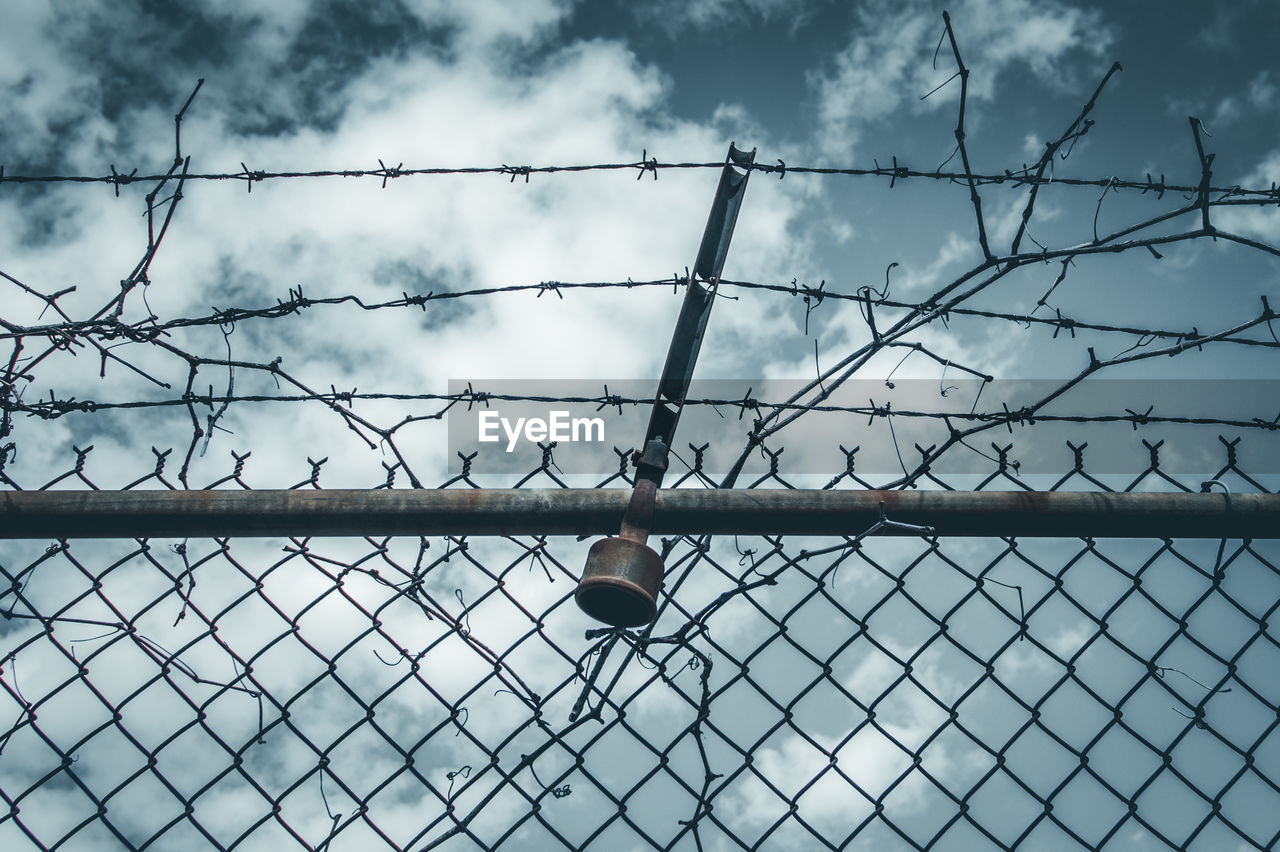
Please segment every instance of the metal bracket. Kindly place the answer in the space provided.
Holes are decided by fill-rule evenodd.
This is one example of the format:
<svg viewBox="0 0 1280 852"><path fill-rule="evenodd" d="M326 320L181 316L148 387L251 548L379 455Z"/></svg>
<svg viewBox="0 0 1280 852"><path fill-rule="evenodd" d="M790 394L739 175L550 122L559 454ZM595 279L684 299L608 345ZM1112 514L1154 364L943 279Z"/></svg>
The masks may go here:
<svg viewBox="0 0 1280 852"><path fill-rule="evenodd" d="M731 143L696 260L687 285L685 297L672 337L645 439L646 448L654 441L660 441L668 448L673 445L674 434L682 411L733 233L756 151L742 152ZM652 473L645 471L642 459L635 458L640 476L654 476L656 484L661 485L662 472Z"/></svg>
<svg viewBox="0 0 1280 852"><path fill-rule="evenodd" d="M646 544L653 520L657 493L667 469L669 449L681 413L712 306L756 151L744 154L731 143L695 264L691 273L659 385L643 448L631 458L637 470L635 484L617 536L597 541L590 550L575 597L580 608L594 618L617 627L635 627L651 622L656 616L657 598L661 590L664 568L660 555Z"/></svg>

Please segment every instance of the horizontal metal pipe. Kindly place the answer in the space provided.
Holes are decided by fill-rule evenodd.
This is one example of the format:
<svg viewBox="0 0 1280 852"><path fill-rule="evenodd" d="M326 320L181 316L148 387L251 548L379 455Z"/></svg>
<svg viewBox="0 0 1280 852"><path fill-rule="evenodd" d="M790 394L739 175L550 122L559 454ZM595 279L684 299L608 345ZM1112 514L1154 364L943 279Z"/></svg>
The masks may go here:
<svg viewBox="0 0 1280 852"><path fill-rule="evenodd" d="M0 491L0 538L87 538L408 535L574 535L617 534L631 491L620 489L451 489L439 490L72 491ZM879 520L881 502L889 521L931 527L941 536L1200 538L1280 538L1280 494L1162 493L764 490L659 490L652 525L652 533L858 535ZM884 534L912 534L886 527Z"/></svg>

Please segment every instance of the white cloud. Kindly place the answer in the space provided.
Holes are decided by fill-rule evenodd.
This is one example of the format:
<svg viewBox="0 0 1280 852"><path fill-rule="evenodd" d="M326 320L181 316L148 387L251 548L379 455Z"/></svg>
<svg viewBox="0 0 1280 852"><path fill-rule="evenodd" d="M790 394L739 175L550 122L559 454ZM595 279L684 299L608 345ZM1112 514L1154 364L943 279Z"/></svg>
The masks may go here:
<svg viewBox="0 0 1280 852"><path fill-rule="evenodd" d="M1220 101L1214 109L1213 117L1210 121L1213 127L1225 126L1239 120L1242 115L1241 107L1235 97L1228 96Z"/></svg>
<svg viewBox="0 0 1280 852"><path fill-rule="evenodd" d="M834 735L808 731L803 736L788 729L753 754L753 766L778 792L758 784L742 783L716 802L744 825L759 827L770 825L786 808L784 798L798 797L797 816L830 840L845 837L874 811L873 801L905 775L886 801L890 820L908 820L929 803L933 784L912 767L911 748L918 748L945 720L945 715L927 695L907 682L877 704L875 725L867 723L865 714L850 707L849 729ZM840 683L851 695L880 697L887 686L902 676L902 665L882 653L868 652ZM928 747L922 766L934 778L948 779L956 760L968 759L962 754L954 754L939 740ZM916 675L922 682L937 682L947 676L931 666L916 663ZM903 659L912 653L883 634L878 639ZM861 788L871 801L852 787L851 782Z"/></svg>
<svg viewBox="0 0 1280 852"><path fill-rule="evenodd" d="M286 48L305 23L313 4L308 0L279 0L270 4L263 4L248 0L204 0L203 5L210 13L241 21L251 25L249 32L249 44L245 46L246 52L266 55Z"/></svg>
<svg viewBox="0 0 1280 852"><path fill-rule="evenodd" d="M1265 207L1238 206L1225 208L1215 211L1214 216L1218 226L1232 232L1274 243L1280 239L1280 211L1275 206ZM1264 156L1257 166L1237 181L1240 186L1263 189L1280 184L1280 149L1274 149Z"/></svg>
<svg viewBox="0 0 1280 852"><path fill-rule="evenodd" d="M952 74L955 64L944 41L935 65L930 61L944 26L936 9L924 3L892 4L879 1L860 10L849 45L834 58L833 66L811 73L810 82L818 96L822 153L828 157L847 160L866 128L896 113L936 110L958 97L958 85L952 84L922 102L918 99ZM968 90L970 102L993 99L997 78L1015 66L1023 66L1049 85L1062 76L1061 64L1068 54L1079 49L1098 57L1107 47L1111 39L1098 14L1056 4L1033 4L1025 0L971 0L952 7L952 20L963 59L971 71Z"/></svg>
<svg viewBox="0 0 1280 852"><path fill-rule="evenodd" d="M1275 106L1278 89L1269 71L1262 71L1250 81L1248 96L1251 104L1260 109L1267 109Z"/></svg>
<svg viewBox="0 0 1280 852"><path fill-rule="evenodd" d="M898 109L904 99L901 89L907 77L916 75L928 21L923 15L906 11L890 16L883 25L857 35L846 50L836 56L834 74L813 75L810 81L818 91L822 150L831 157L846 152L859 139L859 125L882 119ZM865 14L860 21L868 20Z"/></svg>
<svg viewBox="0 0 1280 852"><path fill-rule="evenodd" d="M60 53L55 41L47 35L56 25L56 13L48 4L34 0L21 0L17 5L6 9L4 27L0 29L0 90L5 93L6 110L4 135L9 144L5 157L11 171L18 162L43 155L55 138L54 125L79 118L91 103L92 82L79 75Z"/></svg>
<svg viewBox="0 0 1280 852"><path fill-rule="evenodd" d="M408 0L408 11L428 25L437 26L443 22L458 28L459 46L464 49L509 39L525 43L533 42L546 34L547 30L563 20L573 7L573 0Z"/></svg>
<svg viewBox="0 0 1280 852"><path fill-rule="evenodd" d="M1024 154L1033 162L1037 161L1043 155L1045 147L1045 143L1037 133L1029 132L1024 138L1022 150Z"/></svg>
<svg viewBox="0 0 1280 852"><path fill-rule="evenodd" d="M717 177L710 171L663 173L658 182L626 172L567 176L533 175L528 183L502 176L402 178L381 189L377 180L299 180L257 184L251 194L238 182L191 184L152 270L147 303L160 316L204 314L213 306L266 306L301 284L311 298L353 293L374 302L410 293L559 280L601 281L666 277L693 261ZM242 160L252 169L373 168L379 160L408 167L633 162L646 148L651 156L715 160L724 155L726 132L749 132L754 143L768 143L763 129L740 108L724 107L704 126L665 115L666 78L615 41L570 43L514 65L503 44L548 35L567 8L562 4L529 5L504 18L493 5L437 4L419 6L416 13L454 26L453 51L413 50L369 58L361 72L334 81L330 101L336 119L268 134L241 122L232 95L240 76L251 77L260 64L245 58L227 76L210 77L186 117L183 146L198 171L238 171ZM535 294L471 302L472 312L445 314L452 306L363 314L321 307L296 320L241 323L230 339L233 358L263 362L283 353L283 368L311 387L441 393L453 377L657 376L679 299L669 291L613 291L535 298ZM46 291L74 280L78 305L104 302L145 246L136 187L115 196L71 187L49 192L41 202L61 236L35 254L22 245L23 228L8 229L8 268ZM221 424L236 434L214 436L200 481L212 480L228 450L254 447L257 486L297 482L299 458L330 456L324 483L365 485L385 448L342 450L353 438L323 405L298 411L288 431L269 427L273 412L234 406ZM787 231L813 186L794 180L751 190L760 199L743 214L729 267L779 276L808 250ZM132 133L112 158L124 165L132 150L162 156L172 149L172 103L131 113L131 126L149 128L151 139ZM87 370L42 374L58 393L101 400L119 395ZM181 392L187 368L184 361L129 349ZM148 443L185 447L183 416L152 420ZM306 27L286 9L256 24L283 45ZM227 356L220 334L180 333L174 341L210 357ZM433 469L424 480L439 481L440 442L415 440L415 462ZM407 413L387 405L359 405L356 412L392 424ZM733 336L748 319L725 310L715 334ZM197 387L224 389L225 370L205 369ZM19 226L32 212L5 204L0 214ZM235 17L251 14L241 5L218 4L213 11ZM283 75L276 97L300 98ZM255 379L243 370L236 379L245 390ZM299 116L297 104L285 102L281 114Z"/></svg>
<svg viewBox="0 0 1280 852"><path fill-rule="evenodd" d="M1263 71L1251 79L1243 96L1232 94L1222 97L1211 109L1203 104L1193 102L1171 101L1170 112L1180 118L1187 114L1200 116L1211 115L1207 119L1209 130L1227 126L1255 117L1257 113L1267 114L1275 109L1277 90L1269 71Z"/></svg>

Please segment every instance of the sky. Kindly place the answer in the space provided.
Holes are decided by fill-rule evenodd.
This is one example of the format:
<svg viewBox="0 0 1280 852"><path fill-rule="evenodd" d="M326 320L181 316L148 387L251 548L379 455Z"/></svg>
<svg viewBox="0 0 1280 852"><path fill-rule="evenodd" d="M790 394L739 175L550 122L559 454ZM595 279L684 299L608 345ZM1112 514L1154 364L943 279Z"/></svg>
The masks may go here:
<svg viewBox="0 0 1280 852"><path fill-rule="evenodd" d="M361 311L353 302L311 305L281 317L169 328L163 344L114 341L110 361L75 343L28 363L45 345L33 335L14 353L15 329L57 322L56 311L29 291L52 294L70 319L85 319L113 299L148 248L147 184L17 183L12 176L163 174L175 160L175 115L203 79L181 118L180 152L193 174L560 165L722 162L731 142L768 165L958 171L956 66L939 3L770 0L401 0L386 3L214 0L187 3L8 0L0 33L0 266L10 420L3 438L5 487L38 488L75 466L76 450L92 446L83 473L98 487L123 487L162 463L165 482L197 488L226 478L248 451L242 478L254 488L438 485L459 471L441 400L358 398L346 410L318 401L182 405L182 395L436 394L546 382L642 387L659 376L681 299L679 286L538 289L543 282L669 282L693 264L718 177L716 168L541 173L187 180L176 202L171 181L156 199L155 227L173 212L143 284L130 288L118 318L136 324L352 294L364 304L527 284L528 290ZM1042 186L1021 246L1076 247L1189 204L1157 184L1198 185L1197 139L1212 156L1212 185L1267 190L1280 180L1280 75L1272 62L1280 9L1264 0L1221 3L958 1L946 6L967 77L965 153L978 174L1032 171L1106 77L1085 133L1059 149L1047 175L1064 179L1152 181L1151 191L1060 182ZM807 289L920 303L983 264L974 207L964 181L758 171L751 177L695 376L758 387L801 386L873 340L862 304L844 298L802 299ZM875 405L907 406L911 388L943 387L960 373L1062 384L1091 362L1178 344L1143 331L1213 334L1259 319L1265 297L1280 306L1280 216L1274 204L1214 207L1218 236L1022 265L963 303L977 310L1123 326L1131 332L1095 332L951 314L903 337L932 354L887 348L857 366ZM1269 325L1255 323L1226 342L1106 367L1105 377L1176 383L1158 399L1131 398L1136 411L1273 421L1280 408L1268 386L1213 397L1205 388L1239 380L1280 380ZM1273 483L1276 433L1244 426L1180 430L1123 422L1087 436L1094 453L1134 459L1101 472L1122 488L1149 463L1141 441L1165 441L1164 464L1193 484L1222 465L1220 434L1241 439L1243 465ZM889 480L906 471L891 448L943 442L939 424L869 425L863 415L796 436L787 457L797 485L822 485L846 468L840 446L866 445L863 468ZM980 186L984 228L995 254L1009 254L1029 192L1012 183ZM885 626L885 651L850 661L822 688L867 690L912 651L909 630ZM794 792L822 753L801 737L770 736L757 759ZM988 465L996 441L1040 462L1046 486L1071 469L1071 453L1043 463L1022 423L951 449ZM870 787L890 785L898 752L882 733L844 742L834 727L816 739L858 755ZM752 417L687 419L676 442L741 449ZM843 782L828 776L803 803L823 837L844 836ZM762 832L778 796L744 783L723 793L724 810ZM1042 646L1067 657L1090 644L1088 620L1047 614ZM906 695L892 735L908 740L934 731L936 706ZM569 484L594 484L617 468L608 447L577 468L559 447ZM1054 669L1051 656L1020 645L1000 658L1029 679ZM482 485L511 485L511 468L497 451L476 461ZM491 594L459 570L440 580L440 599ZM1199 212L1154 222L1137 236L1166 237L1195 229ZM1067 414L1106 404L1118 416L1126 406L1080 390L1055 410ZM902 787L904 820L930 811L928 785ZM643 690L653 731L682 701ZM97 403L56 417L29 416L46 400ZM957 778L976 757L958 745L940 762ZM559 614L567 584L547 588L526 591ZM626 450L641 439L610 420L608 444ZM510 542L476 543L493 560L518 558ZM689 590L690 600L715 600L724 577ZM564 543L561 563L576 572L584 544ZM289 695L303 677L282 665L276 688ZM123 642L101 664L112 672L129 666ZM503 731L519 716L500 713L473 721ZM946 660L920 676L945 692ZM10 569L36 558L17 545L3 561ZM472 617L505 637L503 614ZM876 306L882 330L906 311ZM234 568L209 547L209 574ZM980 836L938 848L988 849ZM759 452L749 458L750 479L769 469ZM764 668L781 677L792 661L786 654ZM731 284L797 285L792 294ZM176 401L135 410L101 404ZM1002 398L989 392L980 406L999 412ZM1135 834L1130 848L1165 848ZM554 629L580 638L585 621ZM247 646L270 647L249 625ZM359 673L374 691L383 672Z"/></svg>
<svg viewBox="0 0 1280 852"><path fill-rule="evenodd" d="M938 8L920 4L669 3L392 4L370 11L343 4L221 2L174 7L23 4L3 36L11 42L0 74L12 110L0 134L8 174L161 173L174 158L173 116L200 79L206 79L183 119L181 150L195 172L491 166L722 160L731 140L765 163L844 167L904 164L924 172L955 164L956 80L920 100L953 74ZM646 281L675 276L692 263L716 181L713 168L634 179L627 171L543 176L527 181L485 176L292 180L188 182L145 289L127 300L124 318L203 316L215 309L268 307L299 287L310 299L353 294L370 303L416 294L555 281ZM1188 4L1089 6L977 2L950 9L969 77L965 133L974 169L995 174L1031 165L1070 124L1113 62L1121 62L1088 117L1097 124L1056 160L1050 175L1198 183L1199 164L1187 116L1201 118L1217 184L1267 188L1277 177L1277 81L1264 56L1278 23L1268 4L1231 4L1207 13ZM210 327L174 332L174 345L210 358L266 363L281 355L284 369L312 389L446 394L448 381L519 379L652 380L661 369L679 294L648 289L440 302L434 311L353 312L324 306L281 321L241 323L227 340ZM934 181L758 174L750 187L724 277L853 293L868 285L907 301L922 299L981 260L966 187ZM971 307L1183 332L1253 320L1275 283L1274 255L1202 239L1169 246L1161 259L1139 253L1076 258L1068 282L1037 307L1059 271L1057 264L1027 265L968 301ZM146 186L5 185L4 272L45 293L75 286L59 303L88 315L112 295L147 245L137 217ZM836 364L868 340L858 304L828 300L806 311L800 299L748 291L718 301L696 377L807 380ZM944 359L1002 379L1059 379L1077 374L1093 344L1102 358L1143 339L1076 337L971 320L925 326L915 334L939 359L909 358L893 375L934 379ZM1184 198L1066 186L1043 191L1027 234L1056 248L1166 212ZM134 373L108 391L89 359L61 356L22 389L26 399L175 398ZM1113 378L1275 378L1272 362L1253 349L1229 346L1172 361L1151 359L1109 370ZM94 443L96 458L128 453L127 427L102 413L48 421L15 463L45 470L76 441ZM304 446L329 459L328 484L364 485L375 454L333 442L332 413L311 405L294 427L259 458ZM408 427L404 463L429 482L455 460L428 422ZM984 187L986 227L993 243L1009 245L1026 201L1025 188ZM1224 208L1218 222L1249 238L1275 239L1274 208ZM190 417L180 407L154 411L155 446L188 444ZM149 352L135 356L175 388L184 385L187 362ZM14 292L6 319L34 323L47 305ZM371 401L361 409L376 423L422 412ZM892 349L862 366L859 377L886 377L900 359ZM256 411L232 405L218 425L250 432ZM223 475L222 433L205 448L208 482ZM275 380L244 372L241 389L265 392ZM204 366L197 390L225 383ZM289 478L263 468L259 488Z"/></svg>

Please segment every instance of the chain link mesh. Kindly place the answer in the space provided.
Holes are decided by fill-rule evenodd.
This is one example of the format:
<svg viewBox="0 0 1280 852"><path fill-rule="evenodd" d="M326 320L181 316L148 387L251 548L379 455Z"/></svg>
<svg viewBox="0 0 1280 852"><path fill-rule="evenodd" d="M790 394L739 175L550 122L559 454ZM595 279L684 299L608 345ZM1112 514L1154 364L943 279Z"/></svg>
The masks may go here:
<svg viewBox="0 0 1280 852"><path fill-rule="evenodd" d="M1276 614L1280 576L1271 542L886 538L685 537L662 540L669 577L659 619L641 632L594 627L572 602L586 543L564 537L58 542L4 566L0 757L0 832L5 848L145 848L740 848L1010 849L1271 847L1280 833ZM1219 479L1248 488L1231 443ZM1139 489L1162 473L1157 464L1126 486ZM1007 467L988 487L1017 486ZM67 475L87 477L84 454ZM161 469L134 487L164 482Z"/></svg>

